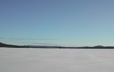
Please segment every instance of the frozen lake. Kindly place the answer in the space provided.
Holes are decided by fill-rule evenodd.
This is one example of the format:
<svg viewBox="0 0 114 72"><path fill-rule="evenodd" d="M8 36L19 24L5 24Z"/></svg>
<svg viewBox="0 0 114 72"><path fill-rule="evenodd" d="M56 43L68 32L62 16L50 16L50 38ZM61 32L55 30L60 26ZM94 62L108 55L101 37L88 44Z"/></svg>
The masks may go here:
<svg viewBox="0 0 114 72"><path fill-rule="evenodd" d="M114 72L114 49L82 49L30 49L32 48L28 49L20 48L22 49L10 48L0 48L0 72Z"/></svg>

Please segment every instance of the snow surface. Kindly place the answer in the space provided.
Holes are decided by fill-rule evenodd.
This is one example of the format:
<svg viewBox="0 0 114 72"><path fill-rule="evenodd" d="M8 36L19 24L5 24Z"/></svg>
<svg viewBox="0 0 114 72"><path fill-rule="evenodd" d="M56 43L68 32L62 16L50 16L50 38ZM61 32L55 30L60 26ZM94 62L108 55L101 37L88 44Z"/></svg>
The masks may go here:
<svg viewBox="0 0 114 72"><path fill-rule="evenodd" d="M82 49L31 49L33 48L25 49L7 48L0 48L0 72L114 72L114 49Z"/></svg>

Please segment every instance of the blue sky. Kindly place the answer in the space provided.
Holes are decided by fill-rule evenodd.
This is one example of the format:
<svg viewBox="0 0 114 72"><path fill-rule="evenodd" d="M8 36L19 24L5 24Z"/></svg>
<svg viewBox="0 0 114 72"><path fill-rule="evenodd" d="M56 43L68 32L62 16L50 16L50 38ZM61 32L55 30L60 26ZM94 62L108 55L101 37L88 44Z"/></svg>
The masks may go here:
<svg viewBox="0 0 114 72"><path fill-rule="evenodd" d="M49 44L58 45L73 46L77 46L96 45L113 45L114 41L113 39L114 35L114 0L0 0L0 41L8 43L19 44Z"/></svg>

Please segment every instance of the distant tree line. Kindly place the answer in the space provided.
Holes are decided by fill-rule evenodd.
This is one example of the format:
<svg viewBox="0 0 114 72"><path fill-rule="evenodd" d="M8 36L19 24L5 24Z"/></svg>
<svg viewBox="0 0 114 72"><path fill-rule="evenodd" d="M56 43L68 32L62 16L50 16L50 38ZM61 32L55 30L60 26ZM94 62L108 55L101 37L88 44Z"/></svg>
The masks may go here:
<svg viewBox="0 0 114 72"><path fill-rule="evenodd" d="M114 49L114 46L105 46L99 45L91 47L90 46L76 47L72 47L58 46L41 46L37 45L39 46L29 45L22 45L24 46L19 45L15 45L7 44L0 42L0 47L14 48L51 48L64 49Z"/></svg>

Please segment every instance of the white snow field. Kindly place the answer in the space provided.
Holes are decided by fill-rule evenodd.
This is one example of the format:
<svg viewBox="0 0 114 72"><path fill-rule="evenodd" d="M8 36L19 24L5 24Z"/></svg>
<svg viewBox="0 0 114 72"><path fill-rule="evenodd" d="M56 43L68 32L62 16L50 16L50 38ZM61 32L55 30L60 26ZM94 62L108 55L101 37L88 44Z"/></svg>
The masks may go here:
<svg viewBox="0 0 114 72"><path fill-rule="evenodd" d="M0 48L0 72L114 72L114 49L36 49L28 48L30 49L22 48L21 49L15 48Z"/></svg>

